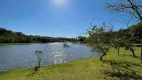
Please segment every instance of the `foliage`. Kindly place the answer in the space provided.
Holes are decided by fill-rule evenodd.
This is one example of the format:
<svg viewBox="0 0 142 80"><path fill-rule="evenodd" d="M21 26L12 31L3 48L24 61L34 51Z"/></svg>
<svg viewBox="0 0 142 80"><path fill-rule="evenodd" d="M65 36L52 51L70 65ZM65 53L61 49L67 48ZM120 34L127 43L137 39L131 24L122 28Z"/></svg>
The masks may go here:
<svg viewBox="0 0 142 80"><path fill-rule="evenodd" d="M85 42L86 38L87 37L82 36L78 36L78 41L83 42Z"/></svg>
<svg viewBox="0 0 142 80"><path fill-rule="evenodd" d="M135 19L137 20L140 21L140 24L137 25L141 25L142 23L142 5L138 2L136 1L138 0L118 0L118 2L114 4L115 3L107 3L106 6L107 4L107 9L112 12L122 12L127 14L125 15L127 15L131 18L128 20ZM134 28L136 29L133 29L130 31L131 37L127 43L128 44L126 48L130 50L133 54L133 57L135 57L135 54L133 53L135 53L131 43L132 43L132 39L134 39L133 37L137 35L135 34L140 35L141 34L141 30L142 28L139 30L138 28ZM138 37L138 36L133 41L137 42L141 42L142 43L142 39L140 37L142 36ZM141 50L141 63L142 61L142 49ZM141 48L142 48L142 44L141 44Z"/></svg>
<svg viewBox="0 0 142 80"><path fill-rule="evenodd" d="M107 28L107 27L104 23L102 27L99 27L95 26L89 31L88 32L89 36L87 40L86 40L89 46L90 46L96 51L100 52L102 54L100 58L101 61L104 55L105 56L107 52L108 52L110 47L111 47L111 40L112 32L112 28Z"/></svg>
<svg viewBox="0 0 142 80"><path fill-rule="evenodd" d="M141 23L137 23L139 24L133 25L127 29L121 29L117 31L111 31L111 29L104 30L106 29L104 28L108 28L104 25L106 27L99 27L95 26L89 31L88 32L89 36L86 40L89 45L90 46L96 51L103 53L106 55L105 52L110 49L107 49L111 47L112 47L116 49L119 56L120 48L121 47L126 47L126 50L130 50L132 53L133 57L137 57L135 55L135 51L133 47L133 44L140 44L142 39L141 36L142 38L141 34L142 36L142 26L141 28L142 24ZM104 49L105 51L102 50Z"/></svg>
<svg viewBox="0 0 142 80"><path fill-rule="evenodd" d="M137 23L139 24L133 25L132 26L128 28L129 33L133 33L134 35L134 36L131 41L134 43L140 44L142 39L142 23Z"/></svg>
<svg viewBox="0 0 142 80"><path fill-rule="evenodd" d="M126 50L130 50L132 53L134 58L135 56L135 52L133 48L133 44L140 44L142 39L141 36L142 38L141 34L142 36L142 26L141 28L142 24L141 23L137 23L139 24L133 25L127 29L121 29L115 32L113 32L112 47L116 49L117 49L118 53L119 56L119 48L122 47L126 47Z"/></svg>
<svg viewBox="0 0 142 80"><path fill-rule="evenodd" d="M118 32L113 32L113 35L111 41L111 47L115 48L117 51L118 55L119 55L120 49L120 47L124 47L125 46L125 42L124 37L121 37L125 35L122 33L124 33L121 28Z"/></svg>
<svg viewBox="0 0 142 80"><path fill-rule="evenodd" d="M51 37L41 36L35 35L37 36L30 35L26 35L21 32L14 32L10 30L6 30L5 28L0 28L0 43L42 43L53 42L57 42L72 41L78 41L76 39L72 38L56 37L58 38Z"/></svg>

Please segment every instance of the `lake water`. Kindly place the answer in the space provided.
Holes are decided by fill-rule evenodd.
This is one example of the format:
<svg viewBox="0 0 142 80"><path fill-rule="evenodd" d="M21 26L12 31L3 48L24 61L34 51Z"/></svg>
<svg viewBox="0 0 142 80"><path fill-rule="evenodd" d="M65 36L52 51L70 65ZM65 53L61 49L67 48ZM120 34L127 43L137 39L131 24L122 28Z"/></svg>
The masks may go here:
<svg viewBox="0 0 142 80"><path fill-rule="evenodd" d="M37 56L35 55L35 51L38 50L43 50L44 52L42 56L41 63L42 66L45 66L53 64L57 64L67 62L74 60L82 59L87 58L94 57L98 55L97 53L91 51L91 49L84 44L76 43L72 43L70 47L65 48L63 45L65 43L49 43L45 44L20 44L2 45L0 47L0 71L10 70L12 69L25 68L29 68L37 65Z"/></svg>

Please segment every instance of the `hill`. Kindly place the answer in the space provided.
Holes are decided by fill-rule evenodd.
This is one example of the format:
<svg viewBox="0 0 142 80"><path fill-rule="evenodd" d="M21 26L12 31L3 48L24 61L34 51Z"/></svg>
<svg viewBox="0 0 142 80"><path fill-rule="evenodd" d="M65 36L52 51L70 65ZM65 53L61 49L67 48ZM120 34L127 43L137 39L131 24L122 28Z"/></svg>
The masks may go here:
<svg viewBox="0 0 142 80"><path fill-rule="evenodd" d="M21 32L14 32L10 30L8 30L4 28L0 28L0 43L43 43L52 42L56 42L71 41L76 41L76 39L74 38L69 38L59 37L55 38L55 37L41 36L35 35L37 36L30 35L26 35Z"/></svg>

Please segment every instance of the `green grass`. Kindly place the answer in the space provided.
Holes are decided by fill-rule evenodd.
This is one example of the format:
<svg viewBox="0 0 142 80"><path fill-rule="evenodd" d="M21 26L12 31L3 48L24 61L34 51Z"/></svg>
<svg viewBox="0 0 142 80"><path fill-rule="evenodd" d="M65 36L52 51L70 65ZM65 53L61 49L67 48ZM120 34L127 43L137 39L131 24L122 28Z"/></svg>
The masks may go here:
<svg viewBox="0 0 142 80"><path fill-rule="evenodd" d="M122 48L121 48L120 52L120 56L117 56L117 53L115 49L111 49L108 54L103 59L105 60L101 62L99 59L99 57L86 59L82 60L78 60L66 63L54 65L52 65L45 67L41 67L39 71L38 72L34 72L34 68L24 69L15 70L3 72L0 72L0 80L142 80L142 67L140 64L140 48L136 48L135 47L136 51L137 58L133 58L131 55L131 52L127 51Z"/></svg>

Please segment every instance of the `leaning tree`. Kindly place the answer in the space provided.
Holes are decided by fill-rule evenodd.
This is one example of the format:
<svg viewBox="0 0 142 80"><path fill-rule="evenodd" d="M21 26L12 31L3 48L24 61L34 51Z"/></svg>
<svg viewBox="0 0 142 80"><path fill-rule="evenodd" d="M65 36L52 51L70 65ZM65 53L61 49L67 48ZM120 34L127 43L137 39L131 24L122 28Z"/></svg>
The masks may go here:
<svg viewBox="0 0 142 80"><path fill-rule="evenodd" d="M113 29L112 31L113 28L111 27L109 27L104 24L102 25L104 26L99 27L95 26L94 25L92 29L88 30L89 37L86 39L86 43L87 42L89 46L91 46L93 50L99 52L101 54L100 59L102 61L104 56L108 54L107 53L109 50L111 46L111 41L110 43L111 39L110 41Z"/></svg>

